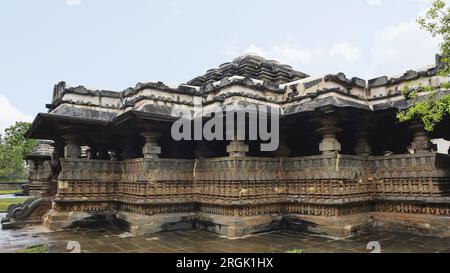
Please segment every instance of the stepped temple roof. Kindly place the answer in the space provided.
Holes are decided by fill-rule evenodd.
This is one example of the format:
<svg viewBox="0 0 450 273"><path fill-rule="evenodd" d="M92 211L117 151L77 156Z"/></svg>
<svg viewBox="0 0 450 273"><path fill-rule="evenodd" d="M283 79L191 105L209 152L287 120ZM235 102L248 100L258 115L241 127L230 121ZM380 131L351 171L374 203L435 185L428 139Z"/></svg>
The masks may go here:
<svg viewBox="0 0 450 273"><path fill-rule="evenodd" d="M207 71L205 75L197 77L188 82L189 85L200 86L222 80L227 77L236 76L240 76L262 80L264 80L279 84L286 83L309 77L307 74L293 70L291 66L280 63L276 61L266 59L260 56L250 54L239 57L230 62L222 64L216 69L211 69Z"/></svg>
<svg viewBox="0 0 450 273"><path fill-rule="evenodd" d="M409 70L399 77L382 76L368 81L357 77L349 78L343 73L313 76L294 70L289 66L254 55L246 55L210 70L204 75L193 79L184 84L173 86L160 82L139 83L123 91L91 90L83 86L68 87L64 81L56 84L53 91L52 103L47 105L49 111L38 115L28 135L38 137L34 133L42 120L69 120L73 122L99 124L118 123L133 115L139 115L158 120L172 121L176 119L170 115L174 108L193 109L195 98L201 99L204 111L217 107L227 107L237 104L271 105L279 108L281 114L285 116L311 112L328 107L343 108L354 108L365 111L397 110L407 108L409 103L400 92L406 86L413 88L424 86L432 86L442 94L449 91L440 89L441 84L450 80L437 74L441 65L439 55L436 59L436 64L429 68L418 71Z"/></svg>

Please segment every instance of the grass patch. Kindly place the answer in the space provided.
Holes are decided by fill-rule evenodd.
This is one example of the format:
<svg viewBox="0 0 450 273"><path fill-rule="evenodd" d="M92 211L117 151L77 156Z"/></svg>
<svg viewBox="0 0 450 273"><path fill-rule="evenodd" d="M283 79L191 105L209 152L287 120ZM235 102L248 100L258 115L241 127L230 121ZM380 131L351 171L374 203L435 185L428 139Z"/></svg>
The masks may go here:
<svg viewBox="0 0 450 273"><path fill-rule="evenodd" d="M0 195L5 195L18 193L21 191L19 190L0 190Z"/></svg>
<svg viewBox="0 0 450 273"><path fill-rule="evenodd" d="M25 249L16 251L16 253L48 253L48 246L46 245L38 245L34 246L28 247Z"/></svg>
<svg viewBox="0 0 450 273"><path fill-rule="evenodd" d="M6 212L9 206L13 204L15 204L22 203L28 199L29 198L10 198L6 199L0 199L0 212Z"/></svg>
<svg viewBox="0 0 450 273"><path fill-rule="evenodd" d="M291 254L301 254L305 252L301 249L294 249L292 250L287 251L284 253Z"/></svg>

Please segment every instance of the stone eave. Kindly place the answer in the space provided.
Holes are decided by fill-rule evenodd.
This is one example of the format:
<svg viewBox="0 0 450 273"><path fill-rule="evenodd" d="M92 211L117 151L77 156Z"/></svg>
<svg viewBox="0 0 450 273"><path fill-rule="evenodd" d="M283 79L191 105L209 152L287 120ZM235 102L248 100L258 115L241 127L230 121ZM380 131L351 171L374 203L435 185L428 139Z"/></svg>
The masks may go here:
<svg viewBox="0 0 450 273"><path fill-rule="evenodd" d="M421 92L423 93L419 93L417 98L412 100L406 100L403 95L399 94L394 95L389 97L390 98L381 98L369 100L372 103L374 111L389 109L401 110L405 110L413 105L414 103L424 101L429 93L430 92ZM439 90L436 94L438 97L450 94L450 90ZM380 102L378 103L375 101L380 100L386 100L386 99L390 100L386 102Z"/></svg>
<svg viewBox="0 0 450 273"><path fill-rule="evenodd" d="M355 108L364 110L369 111L373 110L366 104L362 104L349 100L333 96L323 98L319 99L315 99L307 102L296 104L284 107L283 116L289 116L301 113L313 112L319 109L327 107L342 108Z"/></svg>
<svg viewBox="0 0 450 273"><path fill-rule="evenodd" d="M172 122L176 121L179 117L173 117L169 115L147 112L135 110L130 110L118 116L111 121L111 124L118 126L129 121L129 120L138 119L157 121L164 122Z"/></svg>
<svg viewBox="0 0 450 273"><path fill-rule="evenodd" d="M79 125L85 125L106 126L110 124L110 122L101 120L76 117L60 115L57 115L49 113L39 113L36 117L32 123L30 128L25 134L25 138L38 139L54 139L55 137L48 134L43 134L39 131L46 126L56 129L60 124ZM62 135L56 133L57 137L59 137Z"/></svg>
<svg viewBox="0 0 450 273"><path fill-rule="evenodd" d="M192 95L197 95L199 87L194 86L190 86L186 84L181 84L176 87L178 88L174 88L170 87L162 82L149 82L145 83L139 83L133 88L129 88L121 92L118 93L120 93L122 97L128 97L134 95L139 92L146 89L155 89L161 91L165 91L178 94L187 95L185 94Z"/></svg>

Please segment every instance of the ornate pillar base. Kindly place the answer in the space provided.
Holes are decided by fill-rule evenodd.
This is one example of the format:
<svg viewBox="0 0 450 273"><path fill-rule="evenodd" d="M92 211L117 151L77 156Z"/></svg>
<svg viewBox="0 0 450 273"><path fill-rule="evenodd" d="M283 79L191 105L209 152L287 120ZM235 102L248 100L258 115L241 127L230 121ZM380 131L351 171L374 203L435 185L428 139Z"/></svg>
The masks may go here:
<svg viewBox="0 0 450 273"><path fill-rule="evenodd" d="M436 149L436 145L435 145L431 142L427 132L425 131L424 126L420 121L413 121L410 127L410 128L414 133L414 137L410 147L414 154L427 153L432 152L434 148L435 149Z"/></svg>
<svg viewBox="0 0 450 273"><path fill-rule="evenodd" d="M319 145L319 150L323 155L332 154L337 154L342 150L340 142L336 139L336 134L343 130L337 127L338 119L333 116L326 116L320 118L321 127L316 131L323 136L321 143Z"/></svg>
<svg viewBox="0 0 450 273"><path fill-rule="evenodd" d="M144 137L145 141L145 145L143 146L142 151L144 158L151 159L158 159L161 153L161 148L157 143L157 141L160 136L160 134L155 132L145 132L140 134L142 135L140 136Z"/></svg>

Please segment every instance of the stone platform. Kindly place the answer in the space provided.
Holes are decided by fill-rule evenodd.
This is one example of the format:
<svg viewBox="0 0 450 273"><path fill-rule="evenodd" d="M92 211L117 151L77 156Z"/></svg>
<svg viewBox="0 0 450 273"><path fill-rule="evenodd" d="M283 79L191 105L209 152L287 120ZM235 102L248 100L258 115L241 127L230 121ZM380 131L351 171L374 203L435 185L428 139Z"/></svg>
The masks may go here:
<svg viewBox="0 0 450 273"><path fill-rule="evenodd" d="M69 241L80 243L81 252L86 253L233 253L281 253L291 250L300 249L307 253L368 253L367 244L373 241L379 241L382 253L450 253L450 237L425 236L399 232L390 232L379 230L374 230L340 240L334 238L314 235L300 232L282 230L248 236L237 239L232 239L212 233L198 230L188 230L165 232L140 236L134 236L118 226L109 224L99 226L51 232L41 226L34 226L16 230L0 230L0 253L9 253L18 251L30 246L45 244L51 253L66 253L70 251L67 247Z"/></svg>
<svg viewBox="0 0 450 273"><path fill-rule="evenodd" d="M444 236L450 236L450 217L441 217L425 215L402 214L375 212L338 217L329 217L289 214L290 215L269 215L245 217L233 217L194 212L188 213L161 214L150 216L120 212L97 213L75 212L57 212L50 210L43 218L43 225L53 231L83 226L107 219L121 223L123 227L134 236L139 236L161 232L194 229L207 231L232 238L237 238L258 233L281 230L289 230L342 238L367 232L376 229L390 231L408 232L412 234Z"/></svg>

